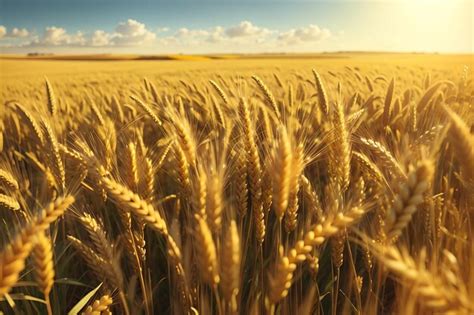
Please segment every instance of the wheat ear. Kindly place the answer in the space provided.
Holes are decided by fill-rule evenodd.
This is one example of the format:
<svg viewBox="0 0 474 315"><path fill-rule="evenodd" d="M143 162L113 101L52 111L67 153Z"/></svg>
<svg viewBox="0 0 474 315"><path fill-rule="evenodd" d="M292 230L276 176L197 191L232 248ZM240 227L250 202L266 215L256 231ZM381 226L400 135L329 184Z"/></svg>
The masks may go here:
<svg viewBox="0 0 474 315"><path fill-rule="evenodd" d="M250 111L247 104L242 98L239 107L239 114L242 124L245 142L245 151L247 155L247 172L249 180L249 188L251 195L252 208L256 231L256 237L259 242L262 243L265 235L265 226L262 196L262 169L257 145L255 141L255 130L250 117Z"/></svg>
<svg viewBox="0 0 474 315"><path fill-rule="evenodd" d="M51 239L43 233L39 233L38 237L32 253L35 265L36 277L38 284L45 296L48 296L52 288L55 274L54 270L53 253Z"/></svg>
<svg viewBox="0 0 474 315"><path fill-rule="evenodd" d="M109 196L118 206L119 208L132 213L144 220L149 225L164 235L168 234L166 223L152 205L140 198L140 196L136 194L126 187L106 177L102 177L101 181Z"/></svg>
<svg viewBox="0 0 474 315"><path fill-rule="evenodd" d="M448 314L471 314L474 310L474 306L466 293L465 288L454 275L451 266L447 263L442 264L442 268L437 275L426 269L425 263L426 259L426 250L422 249L417 262L408 254L406 250L400 250L394 246L385 246L375 245L372 249L379 260L383 263L385 267L398 276L402 285L409 287L411 292L417 296L416 301L424 305L436 313L440 312ZM456 263L456 258L452 255L451 261ZM448 276L450 272L452 276Z"/></svg>
<svg viewBox="0 0 474 315"><path fill-rule="evenodd" d="M275 99L273 95L269 89L261 79L257 76L252 76L252 78L257 84L260 89L263 93L265 97L267 103L270 105L278 119L281 119L281 114Z"/></svg>
<svg viewBox="0 0 474 315"><path fill-rule="evenodd" d="M137 148L134 142L129 142L125 149L124 160L124 166L125 168L124 173L125 181L130 188L135 192L137 192L139 183L138 163L137 154Z"/></svg>
<svg viewBox="0 0 474 315"><path fill-rule="evenodd" d="M47 99L48 103L47 102L49 114L50 113L53 117L56 113L57 109L57 100L53 89L52 86L47 78L45 76L45 83L47 95Z"/></svg>
<svg viewBox="0 0 474 315"><path fill-rule="evenodd" d="M66 211L66 210L74 201L74 197L70 196L60 197L46 206L43 210L40 216L35 219L16 236L13 240L0 254L0 297L9 292L12 286L17 282L20 272L25 268L25 259L30 253L36 240L37 235L44 232L49 226L53 222Z"/></svg>
<svg viewBox="0 0 474 315"><path fill-rule="evenodd" d="M209 80L210 83L219 95L224 103L225 104L229 104L228 98L226 94L225 93L215 81L211 80Z"/></svg>
<svg viewBox="0 0 474 315"><path fill-rule="evenodd" d="M271 303L275 304L287 295L292 283L293 275L298 263L304 262L315 246L322 244L326 240L348 226L352 224L361 217L366 212L362 209L357 207L353 207L346 214L340 213L327 219L322 219L320 223L314 226L310 231L306 233L303 239L298 241L294 247L287 251L286 255L283 254L283 248L280 248L280 255L272 273L269 277L270 286L269 287L268 297Z"/></svg>
<svg viewBox="0 0 474 315"><path fill-rule="evenodd" d="M141 101L138 97L132 96L129 97L136 102L139 106L141 108L150 116L154 123L158 125L158 126L162 126L162 122L160 118L155 114L152 108L148 106L145 102Z"/></svg>
<svg viewBox="0 0 474 315"><path fill-rule="evenodd" d="M387 124L389 122L392 109L392 101L394 92L395 80L396 79L392 78L387 89L386 98L385 96L383 115L384 123Z"/></svg>
<svg viewBox="0 0 474 315"><path fill-rule="evenodd" d="M353 156L355 161L365 170L369 177L373 179L376 183L381 184L383 184L385 180L383 175L379 168L371 161L370 161L368 157L361 153L357 152L353 152Z"/></svg>
<svg viewBox="0 0 474 315"><path fill-rule="evenodd" d="M204 282L213 286L217 285L219 283L220 279L218 271L216 248L213 240L211 231L208 226L205 219L196 214L196 224L195 239L196 253L197 265L199 266L200 272L201 277Z"/></svg>
<svg viewBox="0 0 474 315"><path fill-rule="evenodd" d="M237 311L237 304L235 299L239 292L240 284L240 269L241 259L240 240L236 222L232 220L229 227L225 233L223 240L221 255L221 280L220 284L222 289L225 300L231 305L231 309L235 312Z"/></svg>
<svg viewBox="0 0 474 315"><path fill-rule="evenodd" d="M211 169L209 173L206 177L207 181L206 208L207 220L212 231L216 234L220 232L221 228L222 221L223 201L222 199L223 195L223 185L222 187L223 180L221 172Z"/></svg>
<svg viewBox="0 0 474 315"><path fill-rule="evenodd" d="M449 130L449 134L452 142L458 155L458 159L461 163L464 168L468 180L474 180L474 135L472 135L467 125L457 114L447 107L443 107L448 114L452 122L451 126Z"/></svg>
<svg viewBox="0 0 474 315"><path fill-rule="evenodd" d="M80 240L68 234L67 238L71 245L76 249L86 262L89 267L93 270L97 277L101 277L106 280L112 285L114 289L122 287L122 280L120 274L117 274L112 266L112 262L105 259L95 252L93 249L86 245Z"/></svg>
<svg viewBox="0 0 474 315"><path fill-rule="evenodd" d="M247 162L245 154L239 150L235 152L234 177L233 182L234 186L234 190L235 200L237 212L240 216L245 216L247 212L248 204L248 196L247 171ZM237 148L241 150L241 145Z"/></svg>
<svg viewBox="0 0 474 315"><path fill-rule="evenodd" d="M327 94L323 83L321 77L318 72L314 69L312 71L314 76L318 95L319 105L320 106L322 111L327 115L329 114L329 106Z"/></svg>
<svg viewBox="0 0 474 315"><path fill-rule="evenodd" d="M281 126L279 129L279 137L276 144L274 155L274 165L270 172L273 173L273 193L272 202L275 213L278 219L281 220L285 214L288 206L288 201L291 187L290 186L290 182L292 169L293 155L287 131L285 127Z"/></svg>
<svg viewBox="0 0 474 315"><path fill-rule="evenodd" d="M36 280L45 297L46 302L49 315L53 314L52 313L49 296L54 283L55 271L54 269L53 252L51 239L43 233L39 233L37 241L33 249L33 259L35 266Z"/></svg>
<svg viewBox="0 0 474 315"><path fill-rule="evenodd" d="M303 147L300 143L295 149L293 156L291 177L290 178L290 191L289 195L288 206L285 216L285 227L288 232L295 230L297 223L299 200L298 196L300 188L301 177L304 167L304 158Z"/></svg>
<svg viewBox="0 0 474 315"><path fill-rule="evenodd" d="M105 125L105 121L104 117L101 112L97 105L92 99L88 98L89 100L89 106L94 116L97 120L98 121L100 126L104 126Z"/></svg>
<svg viewBox="0 0 474 315"><path fill-rule="evenodd" d="M60 154L59 145L56 135L48 121L43 118L41 121L46 137L49 147L50 154L53 162L52 165L54 172L55 178L63 190L65 189L65 176L66 178L65 172L64 165Z"/></svg>
<svg viewBox="0 0 474 315"><path fill-rule="evenodd" d="M434 170L432 162L428 160L424 160L415 168L410 171L407 177L407 180L399 184L397 193L395 196L392 206L387 215L385 223L385 233L388 241L393 242L400 236L404 228L407 226L416 210L418 205L424 201L424 193L428 190Z"/></svg>
<svg viewBox="0 0 474 315"><path fill-rule="evenodd" d="M380 158L383 164L388 168L393 171L393 172L397 177L402 179L406 179L406 175L404 171L398 162L388 150L380 143L374 140L365 138L361 138L361 141L372 150L374 151L376 155Z"/></svg>
<svg viewBox="0 0 474 315"><path fill-rule="evenodd" d="M100 256L105 260L109 262L113 261L113 247L110 243L105 232L104 228L101 223L100 223L90 215L88 213L84 213L79 219L87 231L92 241Z"/></svg>
<svg viewBox="0 0 474 315"><path fill-rule="evenodd" d="M15 105L21 114L21 115L32 130L37 138L40 144L43 145L45 141L43 133L36 119L35 118L23 105L16 103Z"/></svg>
<svg viewBox="0 0 474 315"><path fill-rule="evenodd" d="M21 209L20 205L16 199L7 195L3 194L0 193L0 208L3 208L12 211L18 211Z"/></svg>
<svg viewBox="0 0 474 315"><path fill-rule="evenodd" d="M103 295L99 300L95 300L92 304L92 305L87 306L87 307L82 314L83 315L98 315L105 314L109 311L109 307L113 302L112 298L108 295Z"/></svg>
<svg viewBox="0 0 474 315"><path fill-rule="evenodd" d="M174 128L177 138L178 143L180 144L181 148L185 154L186 158L188 162L191 166L195 165L196 159L196 147L197 149L196 141L193 134L191 126L188 120L183 117L178 116L180 115L175 115L173 124Z"/></svg>

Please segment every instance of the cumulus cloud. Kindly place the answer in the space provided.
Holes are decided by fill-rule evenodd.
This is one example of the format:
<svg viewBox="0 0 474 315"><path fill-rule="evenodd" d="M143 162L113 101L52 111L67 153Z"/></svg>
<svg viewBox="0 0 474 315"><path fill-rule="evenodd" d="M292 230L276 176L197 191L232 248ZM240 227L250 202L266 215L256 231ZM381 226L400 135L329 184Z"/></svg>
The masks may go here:
<svg viewBox="0 0 474 315"><path fill-rule="evenodd" d="M30 45L35 46L82 46L86 45L87 41L84 34L79 31L74 34L69 34L64 28L53 26L49 26L51 27L46 27L43 34L40 38L36 38L31 41Z"/></svg>
<svg viewBox="0 0 474 315"><path fill-rule="evenodd" d="M119 23L115 30L116 32L112 37L112 42L117 45L129 46L136 45L141 45L145 44L150 43L156 38L156 34L147 29L144 24L132 19L128 19L127 21Z"/></svg>
<svg viewBox="0 0 474 315"><path fill-rule="evenodd" d="M2 25L0 25L0 38L2 38L6 35L7 31L6 27Z"/></svg>
<svg viewBox="0 0 474 315"><path fill-rule="evenodd" d="M263 35L267 35L271 33L272 32L268 29L259 27L252 24L251 22L247 21L243 21L238 25L230 27L225 30L226 35L231 38L240 37L245 37Z"/></svg>
<svg viewBox="0 0 474 315"><path fill-rule="evenodd" d="M209 32L205 30L200 29L196 29L192 30L185 28L181 28L175 33L175 37L181 38L188 37L199 37L208 36L209 34Z"/></svg>
<svg viewBox="0 0 474 315"><path fill-rule="evenodd" d="M0 39L3 38L8 39L25 38L29 36L30 34L30 32L25 28L19 28L15 27L9 32L7 32L7 28L5 26L1 25L0 26Z"/></svg>
<svg viewBox="0 0 474 315"><path fill-rule="evenodd" d="M184 46L189 45L194 46L202 44L209 35L211 33L207 30L201 29L189 29L184 27L179 29L171 35L161 38L159 42L161 46L178 45Z"/></svg>
<svg viewBox="0 0 474 315"><path fill-rule="evenodd" d="M15 37L29 37L30 41L27 45L40 47L59 46L82 46L93 47L116 46L137 46L151 43L156 39L156 34L146 28L145 24L132 19L129 19L124 22L119 23L115 29L115 32L107 32L103 30L96 30L91 33L85 34L80 31L73 33L69 33L65 28L53 26L46 27L41 36L33 36L25 29L19 29L15 28L8 36Z"/></svg>
<svg viewBox="0 0 474 315"><path fill-rule="evenodd" d="M40 35L25 28L14 28L7 31L5 26L0 25L0 38L13 39L4 41L2 47L6 47L6 43L15 47L71 47L148 47L167 49L173 51L270 51L278 49L283 45L291 45L293 50L308 49L310 43L315 43L330 37L334 39L338 38L337 32L334 36L328 29L313 25L293 29L278 31L272 30L245 20L235 25L227 27L217 26L206 28L188 28L184 27L174 30L164 27L148 28L145 24L133 19L127 19L117 24L114 30L108 31L101 29L86 33L79 31L74 33L68 32L65 28L56 26L47 26Z"/></svg>
<svg viewBox="0 0 474 315"><path fill-rule="evenodd" d="M216 26L212 28L204 29L196 29L180 28L171 36L169 36L160 40L162 44L178 43L182 45L194 45L192 46L201 45L216 44L220 43L224 44L239 43L241 44L246 43L260 43L264 42L268 35L272 34L274 32L269 29L257 26L248 21L243 21L237 25L226 28L220 26Z"/></svg>
<svg viewBox="0 0 474 315"><path fill-rule="evenodd" d="M208 36L207 41L211 43L217 43L222 41L225 40L225 31L223 27L219 26L216 27L210 31Z"/></svg>
<svg viewBox="0 0 474 315"><path fill-rule="evenodd" d="M111 35L106 32L102 30L97 30L93 32L90 42L91 46L106 46L110 44L110 41Z"/></svg>
<svg viewBox="0 0 474 315"><path fill-rule="evenodd" d="M64 44L68 42L69 40L69 36L64 28L53 26L49 27L46 27L46 28L42 37L36 44L57 45Z"/></svg>
<svg viewBox="0 0 474 315"><path fill-rule="evenodd" d="M171 35L159 38L157 42L163 46L167 46L178 45L182 50L190 46L197 47L195 46L215 45L219 44L224 45L236 45L262 43L267 39L268 35L275 33L267 28L257 26L248 21L243 21L237 25L226 28L221 26L217 26L205 29L191 29L184 27L179 29Z"/></svg>
<svg viewBox="0 0 474 315"><path fill-rule="evenodd" d="M328 29L324 28L320 28L319 26L311 24L305 27L294 29L284 32L282 32L278 35L278 39L283 42L287 44L296 44L308 42L318 42L325 39L330 37L331 33Z"/></svg>
<svg viewBox="0 0 474 315"><path fill-rule="evenodd" d="M29 31L25 28L20 29L15 27L16 28L13 28L10 35L11 37L20 38L28 37L29 33Z"/></svg>

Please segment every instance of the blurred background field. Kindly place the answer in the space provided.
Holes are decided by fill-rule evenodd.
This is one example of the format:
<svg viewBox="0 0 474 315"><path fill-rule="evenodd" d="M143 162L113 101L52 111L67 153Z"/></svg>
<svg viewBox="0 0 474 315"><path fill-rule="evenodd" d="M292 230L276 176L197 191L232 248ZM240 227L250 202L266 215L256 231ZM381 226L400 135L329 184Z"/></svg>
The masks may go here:
<svg viewBox="0 0 474 315"><path fill-rule="evenodd" d="M204 82L219 75L237 75L241 76L262 75L281 75L293 77L302 71L309 73L315 67L320 73L329 75L344 71L350 68L366 73L384 73L388 78L402 72L413 76L405 78L416 83L419 77L413 75L419 71L426 73L439 72L448 75L461 76L474 66L474 55L406 54L384 53L327 53L329 54L243 55L190 56L176 55L154 56L160 60L136 60L141 56L135 55L61 55L32 57L0 55L0 73L2 100L7 100L8 90L20 83L25 94L36 91L44 84L44 77L73 88L80 87L92 87L100 85L102 90L119 85L140 84L144 77L150 80L165 80L178 81L183 78L192 78L193 82L200 81Z"/></svg>

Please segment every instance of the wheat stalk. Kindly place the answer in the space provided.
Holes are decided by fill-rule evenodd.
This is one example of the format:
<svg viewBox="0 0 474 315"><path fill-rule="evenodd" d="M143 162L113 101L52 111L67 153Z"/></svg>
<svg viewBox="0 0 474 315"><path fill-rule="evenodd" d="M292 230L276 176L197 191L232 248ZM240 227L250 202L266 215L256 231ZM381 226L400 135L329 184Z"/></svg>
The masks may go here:
<svg viewBox="0 0 474 315"><path fill-rule="evenodd" d="M344 114L344 110L341 103L337 103L334 113L334 140L332 144L331 164L335 171L333 176L337 179L342 190L345 191L349 185L350 179L350 167L351 153L348 130L347 129Z"/></svg>

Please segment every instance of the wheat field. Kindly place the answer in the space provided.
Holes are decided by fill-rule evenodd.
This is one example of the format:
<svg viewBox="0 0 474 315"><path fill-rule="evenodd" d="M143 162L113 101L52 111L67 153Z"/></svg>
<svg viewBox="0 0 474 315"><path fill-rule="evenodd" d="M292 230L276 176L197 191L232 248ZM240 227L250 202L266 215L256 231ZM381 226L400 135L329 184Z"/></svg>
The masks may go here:
<svg viewBox="0 0 474 315"><path fill-rule="evenodd" d="M1 59L0 114L0 314L432 314L474 314L474 92L472 55L349 54L321 57L304 56L299 58L267 57L218 60L208 58L168 61L89 61Z"/></svg>

